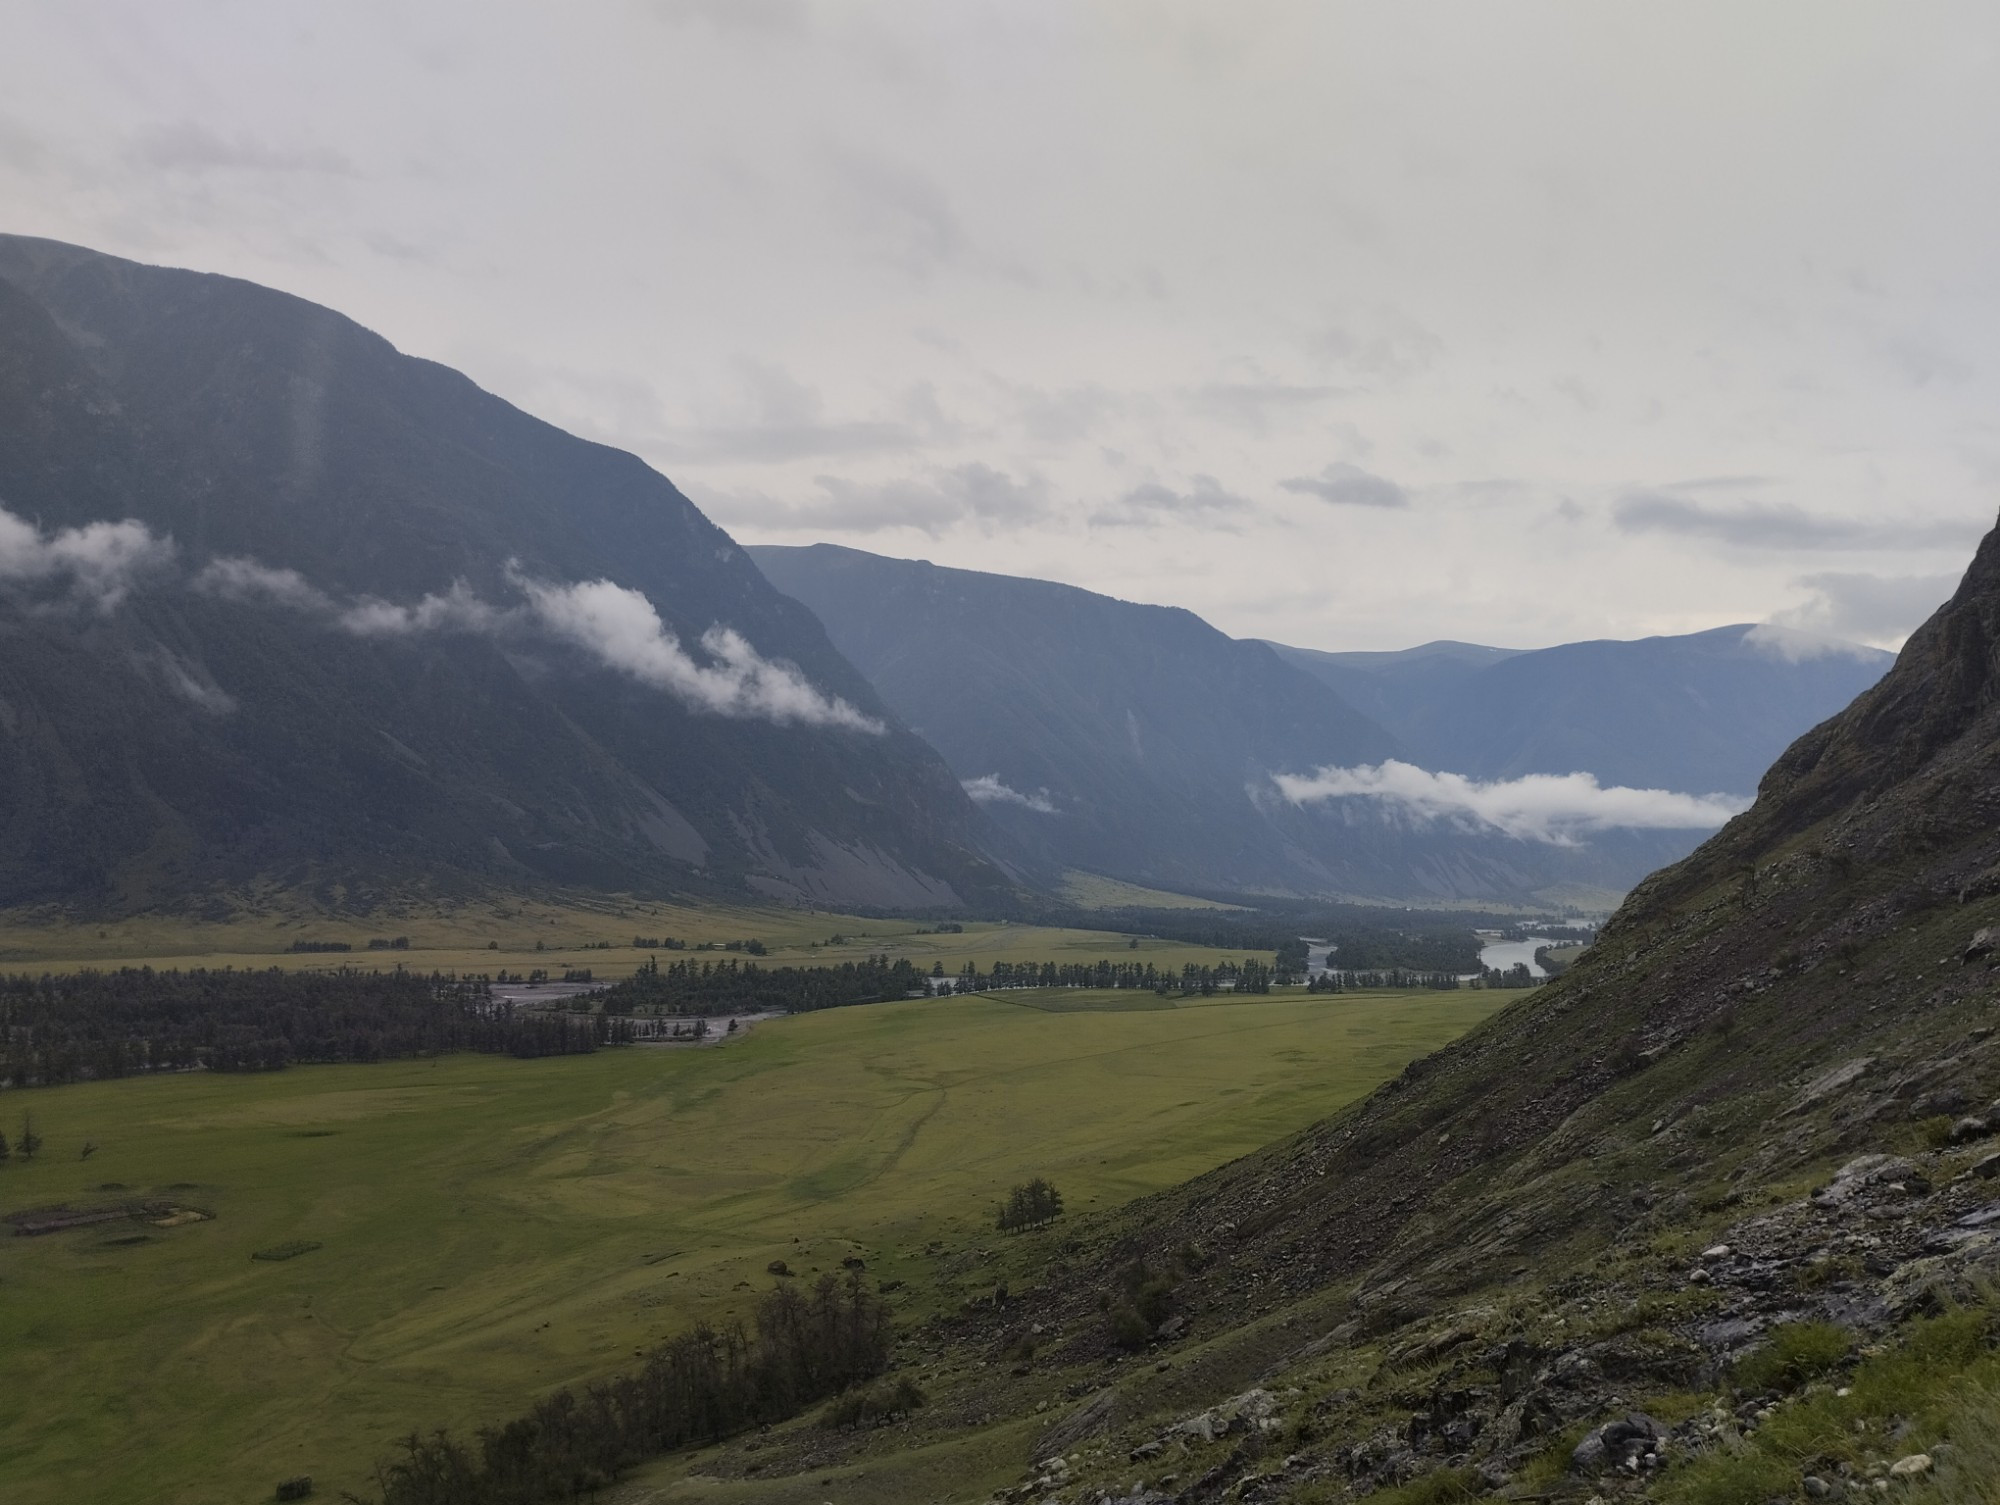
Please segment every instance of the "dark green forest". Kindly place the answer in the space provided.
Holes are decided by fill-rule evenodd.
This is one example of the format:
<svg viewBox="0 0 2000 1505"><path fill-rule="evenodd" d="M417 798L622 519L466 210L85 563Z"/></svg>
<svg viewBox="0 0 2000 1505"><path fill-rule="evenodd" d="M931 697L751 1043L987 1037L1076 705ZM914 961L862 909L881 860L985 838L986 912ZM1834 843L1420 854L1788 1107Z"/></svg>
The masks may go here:
<svg viewBox="0 0 2000 1505"><path fill-rule="evenodd" d="M462 1050L527 1057L587 1052L622 1038L615 1020L526 1012L492 997L487 981L449 975L350 970L311 972L211 970L161 971L146 968L58 975L0 977L0 1085L41 1086L196 1068L224 1071L274 1070L296 1063L366 1062Z"/></svg>

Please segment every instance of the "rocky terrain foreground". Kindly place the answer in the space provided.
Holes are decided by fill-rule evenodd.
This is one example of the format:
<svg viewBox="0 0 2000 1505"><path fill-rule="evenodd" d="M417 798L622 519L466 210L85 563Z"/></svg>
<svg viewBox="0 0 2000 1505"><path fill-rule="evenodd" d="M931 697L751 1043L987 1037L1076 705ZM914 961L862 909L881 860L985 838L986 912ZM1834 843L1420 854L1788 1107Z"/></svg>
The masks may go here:
<svg viewBox="0 0 2000 1505"><path fill-rule="evenodd" d="M717 1450L699 1470L733 1499L752 1481L850 1483L872 1471L903 1498L969 1498L963 1483L1014 1456L1001 1498L1029 1501L1593 1500L2000 1499L2000 1370L1994 1290L2000 1271L2000 564L2000 535L1988 535L1956 597L1916 634L1886 679L1779 759L1751 811L1637 891L1582 962L1358 1104L1290 1140L1108 1219L937 1254L937 1291L963 1305L904 1338L899 1374L926 1396L874 1427L841 1431L810 1421ZM910 1459L927 1456L936 1488L917 1488Z"/></svg>

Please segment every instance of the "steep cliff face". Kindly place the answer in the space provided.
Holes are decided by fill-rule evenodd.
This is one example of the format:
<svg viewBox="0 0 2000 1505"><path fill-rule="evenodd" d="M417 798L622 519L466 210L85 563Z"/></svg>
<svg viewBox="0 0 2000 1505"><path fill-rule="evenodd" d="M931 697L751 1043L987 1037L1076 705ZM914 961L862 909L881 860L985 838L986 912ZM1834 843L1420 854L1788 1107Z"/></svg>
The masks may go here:
<svg viewBox="0 0 2000 1505"><path fill-rule="evenodd" d="M666 480L633 456L565 434L326 309L237 280L146 266L51 242L0 236L0 870L0 902L140 903L257 876L375 885L422 876L657 887L683 884L829 903L930 906L1001 897L1009 882L981 853L993 834L940 759L892 715L804 609L772 588L738 548Z"/></svg>

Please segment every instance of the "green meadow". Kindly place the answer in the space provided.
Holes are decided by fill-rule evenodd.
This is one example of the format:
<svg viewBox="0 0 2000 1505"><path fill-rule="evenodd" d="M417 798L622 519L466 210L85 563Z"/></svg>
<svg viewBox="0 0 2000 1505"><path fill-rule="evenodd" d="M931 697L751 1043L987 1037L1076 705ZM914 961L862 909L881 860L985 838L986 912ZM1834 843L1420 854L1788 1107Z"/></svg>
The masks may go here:
<svg viewBox="0 0 2000 1505"><path fill-rule="evenodd" d="M279 966L296 969L406 966L415 970L469 973L588 967L598 980L623 978L645 961L648 951L631 946L634 937L679 939L691 947L757 940L767 947L766 965L826 965L887 953L954 973L968 960L987 970L995 960L1070 963L1112 959L1176 967L1272 954L1206 947L1100 930L968 921L957 931L941 932L928 922L862 917L776 906L685 904L612 896L557 900L493 897L448 904L414 902L364 920L320 913L290 893L247 898L218 920L149 914L95 924L16 912L0 913L0 972L56 972L138 965L166 969ZM1180 897L1092 879L1096 891L1175 901ZM351 952L290 952L297 942L346 941ZM370 939L407 939L405 950L369 950ZM1179 900L1179 907L1210 907L1197 900Z"/></svg>
<svg viewBox="0 0 2000 1505"><path fill-rule="evenodd" d="M472 1056L234 1076L199 1074L0 1094L0 1123L12 1138L29 1110L46 1145L36 1162L0 1165L0 1211L151 1199L213 1215L167 1227L132 1221L0 1241L0 1498L16 1504L261 1501L281 1476L312 1473L323 1499L366 1487L368 1465L409 1429L503 1421L537 1391L614 1372L645 1345L691 1324L745 1312L779 1258L803 1276L861 1256L908 1321L962 1297L952 1253L992 1240L989 1209L1015 1181L1046 1174L1084 1216L1195 1175L1321 1117L1464 1030L1511 994L1472 992L1159 1000L1148 994L1023 993L866 1006L771 1021L715 1048L644 1047L531 1062Z"/></svg>

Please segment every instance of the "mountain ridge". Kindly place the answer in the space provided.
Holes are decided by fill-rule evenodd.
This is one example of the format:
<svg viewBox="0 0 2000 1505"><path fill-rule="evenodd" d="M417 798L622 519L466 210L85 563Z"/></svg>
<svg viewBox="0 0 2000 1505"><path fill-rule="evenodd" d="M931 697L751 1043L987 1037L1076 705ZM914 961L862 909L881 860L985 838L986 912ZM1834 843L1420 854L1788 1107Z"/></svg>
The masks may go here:
<svg viewBox="0 0 2000 1505"><path fill-rule="evenodd" d="M1001 842L930 749L898 724L806 611L772 589L727 536L638 458L566 434L328 310L236 279L137 264L54 242L0 236L0 492L13 564L0 662L7 779L0 793L0 901L141 905L193 886L307 871L454 872L482 882L711 887L799 901L927 907L1006 901L1014 879L984 853Z"/></svg>

